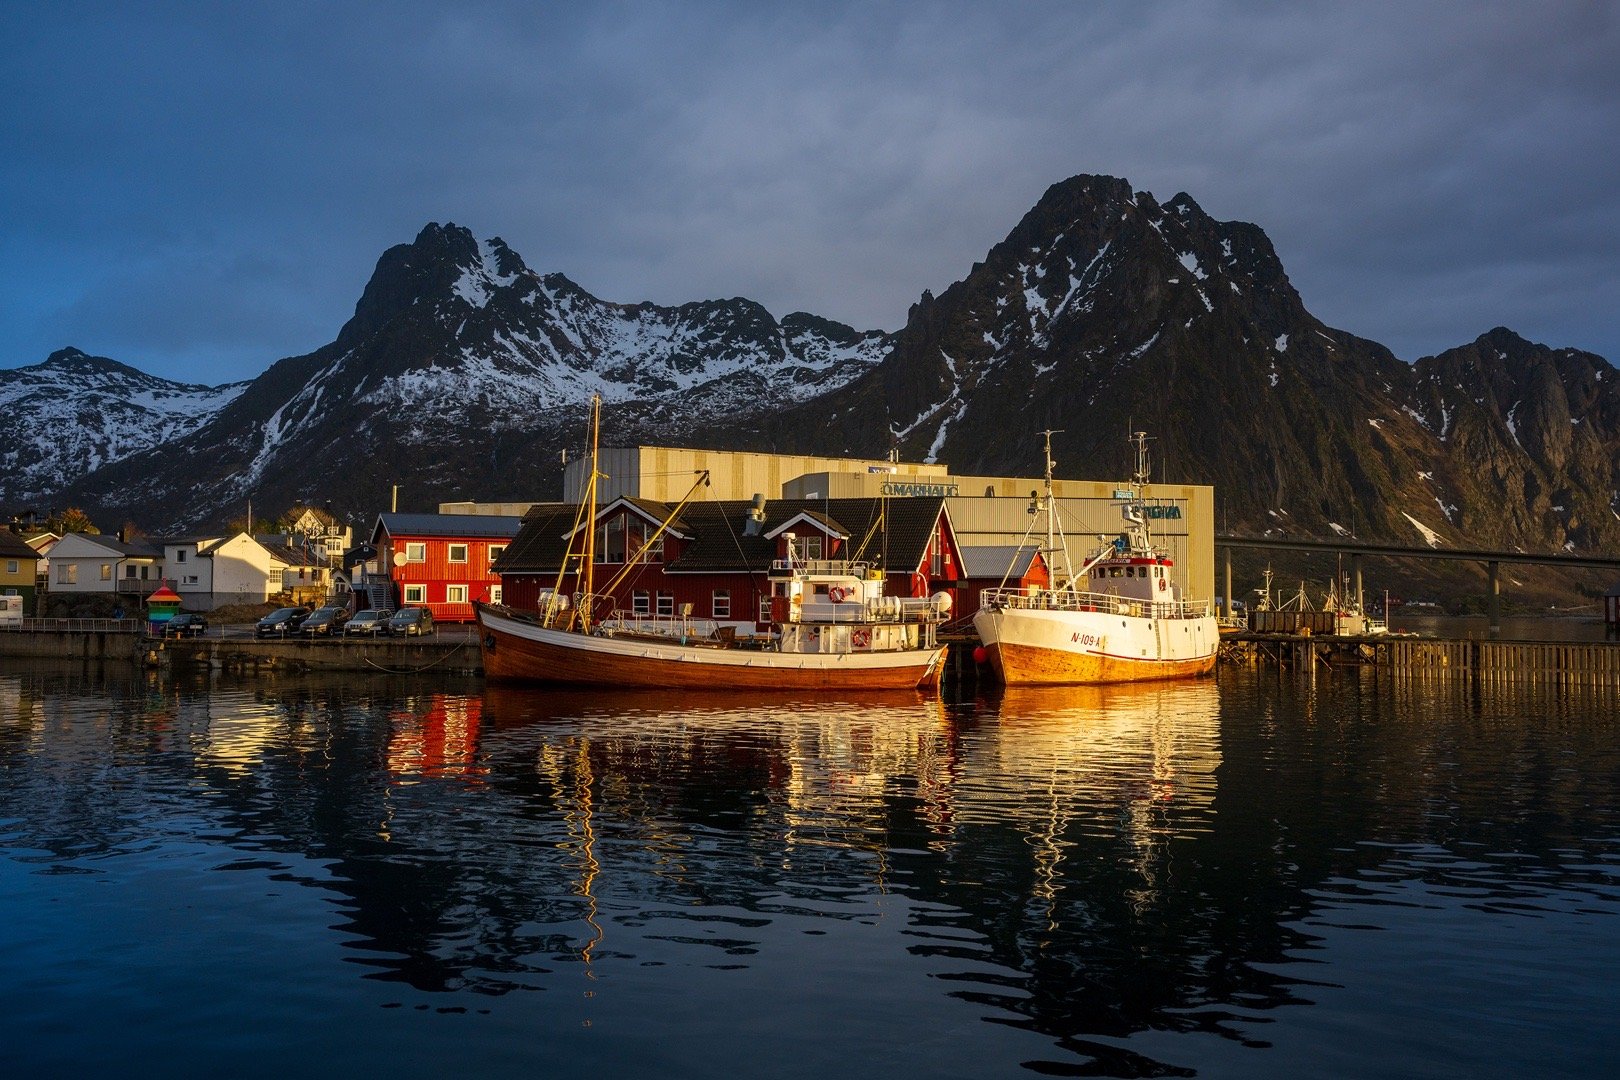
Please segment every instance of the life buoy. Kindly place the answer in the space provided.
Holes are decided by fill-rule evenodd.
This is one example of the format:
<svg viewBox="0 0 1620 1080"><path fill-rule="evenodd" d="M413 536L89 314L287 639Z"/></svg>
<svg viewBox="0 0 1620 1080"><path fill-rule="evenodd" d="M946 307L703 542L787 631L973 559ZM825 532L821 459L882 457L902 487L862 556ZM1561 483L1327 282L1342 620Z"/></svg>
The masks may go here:
<svg viewBox="0 0 1620 1080"><path fill-rule="evenodd" d="M848 594L844 588L837 586L833 586L829 588L828 595L830 601L834 603L842 603Z"/></svg>
<svg viewBox="0 0 1620 1080"><path fill-rule="evenodd" d="M857 629L852 632L852 644L854 648L861 649L870 647L871 638L870 631L865 629Z"/></svg>
<svg viewBox="0 0 1620 1080"><path fill-rule="evenodd" d="M1165 591L1167 588L1167 582L1165 578L1160 578L1158 583L1160 591Z"/></svg>

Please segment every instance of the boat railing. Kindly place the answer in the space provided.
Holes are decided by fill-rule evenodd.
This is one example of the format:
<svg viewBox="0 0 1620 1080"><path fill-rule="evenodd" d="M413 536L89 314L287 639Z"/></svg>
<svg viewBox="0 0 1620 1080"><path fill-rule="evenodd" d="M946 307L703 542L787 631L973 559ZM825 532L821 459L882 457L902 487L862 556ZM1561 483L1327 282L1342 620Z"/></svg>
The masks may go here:
<svg viewBox="0 0 1620 1080"><path fill-rule="evenodd" d="M598 623L599 629L606 634L627 633L664 637L687 641L698 640L721 639L724 625L712 619L694 618L688 615L664 615L615 610L610 617Z"/></svg>
<svg viewBox="0 0 1620 1080"><path fill-rule="evenodd" d="M855 562L840 560L790 560L785 558L773 560L770 569L772 576L784 576L798 574L809 576L838 576L865 579L872 570L872 564L863 561Z"/></svg>
<svg viewBox="0 0 1620 1080"><path fill-rule="evenodd" d="M1208 617L1212 612L1212 602L1207 600L1158 601L1127 597L1110 593L1082 592L1066 590L988 589L981 592L981 608L988 608L1057 611L1092 611L1159 618L1186 619Z"/></svg>

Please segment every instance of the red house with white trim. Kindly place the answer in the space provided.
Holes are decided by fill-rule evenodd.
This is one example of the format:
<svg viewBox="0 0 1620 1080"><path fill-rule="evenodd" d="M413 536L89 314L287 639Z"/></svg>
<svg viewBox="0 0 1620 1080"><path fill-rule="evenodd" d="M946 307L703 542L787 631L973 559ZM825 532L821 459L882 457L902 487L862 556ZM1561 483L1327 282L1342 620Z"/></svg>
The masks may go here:
<svg viewBox="0 0 1620 1080"><path fill-rule="evenodd" d="M502 602L502 583L491 567L518 532L523 519L505 516L381 513L371 535L370 545L376 550L378 563L393 583L395 607L418 606L428 607L437 622L470 622L473 618L472 601Z"/></svg>
<svg viewBox="0 0 1620 1080"><path fill-rule="evenodd" d="M886 572L888 595L925 596L941 590L955 594L962 578L960 554L943 498L719 501L688 504L672 517L673 505L622 496L600 508L595 516L594 590L610 597L602 606L631 615L691 617L749 633L767 630L771 621L770 563L785 557L790 533L799 559L861 559ZM538 609L542 593L558 587L560 571L576 532L577 508L570 504L542 504L532 507L497 567L506 604L519 609ZM572 564L561 578L561 592L570 596L580 590L578 568ZM655 534L653 546L635 563L626 563Z"/></svg>

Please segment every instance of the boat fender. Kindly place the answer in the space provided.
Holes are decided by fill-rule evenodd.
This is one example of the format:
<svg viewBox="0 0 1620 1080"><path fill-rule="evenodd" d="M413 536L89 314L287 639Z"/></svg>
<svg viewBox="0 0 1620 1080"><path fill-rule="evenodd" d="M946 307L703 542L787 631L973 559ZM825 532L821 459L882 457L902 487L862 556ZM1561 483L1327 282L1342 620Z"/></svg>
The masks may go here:
<svg viewBox="0 0 1620 1080"><path fill-rule="evenodd" d="M838 586L832 586L828 592L829 600L834 603L842 603L846 596L846 590Z"/></svg>

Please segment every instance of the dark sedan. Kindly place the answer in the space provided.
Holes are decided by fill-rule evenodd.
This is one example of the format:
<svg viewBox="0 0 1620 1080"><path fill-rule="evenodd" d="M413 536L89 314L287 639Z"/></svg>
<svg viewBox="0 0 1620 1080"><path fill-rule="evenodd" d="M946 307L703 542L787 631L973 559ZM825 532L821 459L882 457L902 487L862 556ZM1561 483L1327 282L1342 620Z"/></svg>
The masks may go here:
<svg viewBox="0 0 1620 1080"><path fill-rule="evenodd" d="M276 610L258 621L255 632L257 637L286 637L296 633L310 613L309 609L302 607L284 607Z"/></svg>
<svg viewBox="0 0 1620 1080"><path fill-rule="evenodd" d="M178 613L162 626L162 637L193 637L202 636L208 630L208 622L203 615L196 613Z"/></svg>

